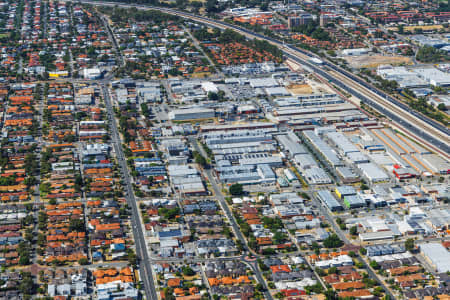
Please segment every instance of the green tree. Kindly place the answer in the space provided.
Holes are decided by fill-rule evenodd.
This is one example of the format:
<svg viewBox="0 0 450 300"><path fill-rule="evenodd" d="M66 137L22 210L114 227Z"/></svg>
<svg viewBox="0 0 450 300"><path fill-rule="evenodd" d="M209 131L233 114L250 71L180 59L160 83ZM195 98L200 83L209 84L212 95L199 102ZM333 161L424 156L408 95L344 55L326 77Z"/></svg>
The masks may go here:
<svg viewBox="0 0 450 300"><path fill-rule="evenodd" d="M444 111L446 110L446 107L444 103L440 103L437 107L439 110Z"/></svg>
<svg viewBox="0 0 450 300"><path fill-rule="evenodd" d="M208 165L207 162L207 161L201 154L197 153L195 156L195 162L203 167L206 167Z"/></svg>
<svg viewBox="0 0 450 300"><path fill-rule="evenodd" d="M342 246L344 244L342 240L338 237L336 233L333 233L323 241L323 246L327 248L338 248Z"/></svg>
<svg viewBox="0 0 450 300"><path fill-rule="evenodd" d="M410 238L408 238L405 242L404 246L407 251L413 251L415 248L415 243L414 239Z"/></svg>
<svg viewBox="0 0 450 300"><path fill-rule="evenodd" d="M21 280L18 288L20 292L26 295L30 295L34 294L34 286L35 288L33 281L31 274L32 273L27 272L23 272L22 274L21 272L22 278L22 280Z"/></svg>
<svg viewBox="0 0 450 300"><path fill-rule="evenodd" d="M71 231L75 231L80 232L84 231L84 221L81 219L71 219L69 223L69 227Z"/></svg>
<svg viewBox="0 0 450 300"><path fill-rule="evenodd" d="M229 189L230 194L234 196L242 195L243 193L243 188L242 184L236 183L232 185L231 185Z"/></svg>
<svg viewBox="0 0 450 300"><path fill-rule="evenodd" d="M182 271L185 276L193 276L195 275L195 271L191 268L188 266L186 266L182 268Z"/></svg>
<svg viewBox="0 0 450 300"><path fill-rule="evenodd" d="M370 266L374 269L379 269L380 267L380 266L377 261L373 260L370 261Z"/></svg>

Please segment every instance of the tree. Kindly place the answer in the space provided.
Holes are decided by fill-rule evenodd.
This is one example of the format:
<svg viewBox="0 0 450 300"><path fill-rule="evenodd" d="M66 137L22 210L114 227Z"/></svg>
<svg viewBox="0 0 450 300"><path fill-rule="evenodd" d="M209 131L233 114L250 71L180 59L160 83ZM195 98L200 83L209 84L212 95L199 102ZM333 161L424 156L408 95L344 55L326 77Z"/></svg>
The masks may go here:
<svg viewBox="0 0 450 300"><path fill-rule="evenodd" d="M327 297L324 299L329 300L336 300L340 298L337 295L336 291L335 291L332 289L326 289L328 290L324 292L325 297Z"/></svg>
<svg viewBox="0 0 450 300"><path fill-rule="evenodd" d="M370 263L370 267L372 267L374 269L379 269L380 267L380 266L377 261L373 260L371 260Z"/></svg>
<svg viewBox="0 0 450 300"><path fill-rule="evenodd" d="M444 111L446 110L446 105L444 103L440 103L437 107L439 110Z"/></svg>
<svg viewBox="0 0 450 300"><path fill-rule="evenodd" d="M24 184L29 188L34 185L37 184L37 181L36 177L32 176L30 176L26 178L25 177Z"/></svg>
<svg viewBox="0 0 450 300"><path fill-rule="evenodd" d="M352 226L349 231L351 235L356 236L358 232L356 224L355 226Z"/></svg>
<svg viewBox="0 0 450 300"><path fill-rule="evenodd" d="M449 57L441 50L437 49L432 46L424 46L417 51L416 59L422 62L433 62L433 63L441 61L446 59Z"/></svg>
<svg viewBox="0 0 450 300"><path fill-rule="evenodd" d="M89 264L89 262L87 258L83 257L84 258L80 258L78 261L79 264L81 265L85 265Z"/></svg>
<svg viewBox="0 0 450 300"><path fill-rule="evenodd" d="M71 231L75 231L80 232L84 231L84 221L81 219L71 219L69 223L69 227Z"/></svg>
<svg viewBox="0 0 450 300"><path fill-rule="evenodd" d="M30 258L28 253L21 255L19 259L19 264L22 265L26 265L30 264Z"/></svg>
<svg viewBox="0 0 450 300"><path fill-rule="evenodd" d="M203 167L206 167L207 165L207 161L201 154L197 153L195 156L195 162Z"/></svg>
<svg viewBox="0 0 450 300"><path fill-rule="evenodd" d="M327 272L329 273L327 274L338 274L338 269L335 267L330 267Z"/></svg>
<svg viewBox="0 0 450 300"><path fill-rule="evenodd" d="M282 232L281 231L278 231L274 234L273 239L275 244L281 244L284 240L284 236Z"/></svg>
<svg viewBox="0 0 450 300"><path fill-rule="evenodd" d="M208 99L210 100L212 100L216 101L214 100L219 100L219 97L217 93L213 92L209 91L211 92L208 92Z"/></svg>
<svg viewBox="0 0 450 300"><path fill-rule="evenodd" d="M415 244L414 239L410 238L408 238L405 242L405 249L408 251L413 251L415 248Z"/></svg>
<svg viewBox="0 0 450 300"><path fill-rule="evenodd" d="M24 294L28 295L32 295L34 292L34 285L33 280L30 273L28 272L24 272L20 275L22 275L22 279L20 282L19 287L19 291Z"/></svg>
<svg viewBox="0 0 450 300"><path fill-rule="evenodd" d="M195 271L193 271L193 269L188 266L186 266L182 268L182 271L185 276L193 276L195 275Z"/></svg>
<svg viewBox="0 0 450 300"><path fill-rule="evenodd" d="M260 292L263 292L265 290L262 284L261 283L257 283L259 284L256 284L255 289Z"/></svg>
<svg viewBox="0 0 450 300"><path fill-rule="evenodd" d="M136 265L138 260L137 256L134 252L134 251L130 249L128 252L127 256L128 260L129 263L134 266Z"/></svg>
<svg viewBox="0 0 450 300"><path fill-rule="evenodd" d="M338 234L333 233L323 241L323 246L327 248L337 248L341 247L344 243L343 242L337 235Z"/></svg>
<svg viewBox="0 0 450 300"><path fill-rule="evenodd" d="M229 189L230 194L234 196L242 195L243 193L243 188L242 184L236 183L232 185L231 185Z"/></svg>

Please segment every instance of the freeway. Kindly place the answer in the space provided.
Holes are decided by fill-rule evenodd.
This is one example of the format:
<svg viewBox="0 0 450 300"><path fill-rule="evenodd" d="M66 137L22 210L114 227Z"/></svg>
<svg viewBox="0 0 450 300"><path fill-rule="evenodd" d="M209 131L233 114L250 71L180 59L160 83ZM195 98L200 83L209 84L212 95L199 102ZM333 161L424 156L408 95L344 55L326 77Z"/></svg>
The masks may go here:
<svg viewBox="0 0 450 300"><path fill-rule="evenodd" d="M448 128L416 111L411 109L404 103L373 86L357 76L327 61L320 65L311 62L311 58L318 58L318 56L307 51L291 45L286 45L278 40L263 35L242 27L186 12L180 11L173 9L140 4L128 4L117 2L82 0L81 2L99 5L130 7L158 10L170 14L175 15L202 23L206 25L223 29L232 29L244 35L249 38L255 38L267 41L280 47L283 51L285 56L308 67L319 75L335 85L360 99L393 121L397 126L437 152L444 156L449 157L450 149L450 144L449 140L450 132ZM351 81L351 85L345 84L339 79L327 72L327 68L333 70ZM389 102L390 108L386 107ZM363 89L364 93L359 92Z"/></svg>
<svg viewBox="0 0 450 300"><path fill-rule="evenodd" d="M147 299L152 299L156 300L158 299L153 279L151 262L149 258L146 246L145 239L139 216L139 212L132 187L130 174L128 170L125 158L120 141L121 140L119 134L109 93L108 88L104 82L102 86L108 117L111 125L112 139L116 156L120 166L123 179L124 178L127 203L129 204L132 209L131 221L134 239L135 239L136 250L137 254L140 259L141 278L144 284Z"/></svg>

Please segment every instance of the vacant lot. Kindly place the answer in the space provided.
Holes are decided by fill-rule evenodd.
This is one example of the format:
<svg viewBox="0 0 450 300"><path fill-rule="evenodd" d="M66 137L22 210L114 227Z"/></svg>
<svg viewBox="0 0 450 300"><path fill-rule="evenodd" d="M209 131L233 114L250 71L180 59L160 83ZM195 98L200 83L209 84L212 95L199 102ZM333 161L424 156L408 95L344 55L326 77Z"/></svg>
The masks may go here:
<svg viewBox="0 0 450 300"><path fill-rule="evenodd" d="M309 84L295 84L287 87L288 91L292 93L293 94L311 94L313 90Z"/></svg>
<svg viewBox="0 0 450 300"><path fill-rule="evenodd" d="M345 58L348 63L354 68L362 68L360 67L369 68L375 68L380 65L387 64L395 65L406 64L412 64L411 59L407 57L397 56L393 56L371 55L364 55L360 56L347 57Z"/></svg>

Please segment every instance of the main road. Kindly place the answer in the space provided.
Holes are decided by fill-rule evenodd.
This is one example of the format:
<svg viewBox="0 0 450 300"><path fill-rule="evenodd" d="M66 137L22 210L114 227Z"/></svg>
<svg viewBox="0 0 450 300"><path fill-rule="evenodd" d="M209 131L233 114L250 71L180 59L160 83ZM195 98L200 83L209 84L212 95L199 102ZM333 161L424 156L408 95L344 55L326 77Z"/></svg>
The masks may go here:
<svg viewBox="0 0 450 300"><path fill-rule="evenodd" d="M105 102L109 121L112 133L112 139L115 152L121 171L125 185L126 197L128 203L132 210L131 223L138 258L139 257L142 281L143 281L147 299L152 299L156 300L158 299L153 279L151 262L147 251L145 238L139 217L139 212L133 190L131 180L130 174L128 170L124 154L122 149L121 142L112 104L108 89L105 82L110 81L107 80L101 84Z"/></svg>

